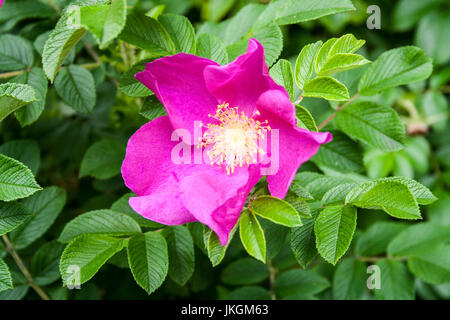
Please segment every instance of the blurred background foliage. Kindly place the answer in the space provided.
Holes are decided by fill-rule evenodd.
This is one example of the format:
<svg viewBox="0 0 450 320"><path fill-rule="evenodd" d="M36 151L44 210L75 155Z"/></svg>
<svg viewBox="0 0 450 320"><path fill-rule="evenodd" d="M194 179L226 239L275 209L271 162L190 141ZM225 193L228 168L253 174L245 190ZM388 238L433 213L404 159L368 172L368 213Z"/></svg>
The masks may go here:
<svg viewBox="0 0 450 320"><path fill-rule="evenodd" d="M433 59L434 72L428 80L399 88L391 89L367 99L380 102L397 110L406 126L408 134L406 149L395 152L386 152L368 148L364 148L364 170L371 179L399 175L416 179L430 188L439 199L431 205L423 208L426 219L450 227L450 127L448 106L450 89L450 2L443 0L371 0L352 0L357 10L324 17L314 21L280 27L283 34L283 50L280 56L295 64L295 59L304 45L348 33L367 41L361 52L372 61L380 54L389 49L412 44L419 46ZM67 204L46 233L20 252L25 261L31 262L37 250L50 246L52 252L59 252L63 249L55 242L66 223L81 213L97 209L109 208L127 192L120 175L89 177L89 170L79 178L79 167L88 148L105 141L117 145L119 150L110 157L117 157L116 166L120 167L124 146L132 133L150 118L142 116L142 98L129 97L118 90L118 79L139 59L129 52L133 49L120 42L103 50L98 49L91 34L86 34L87 46L80 42L66 60L80 64L92 63L92 56L98 56L101 62L89 68L95 80L96 102L91 115L78 114L61 100L54 86L50 86L43 114L37 122L22 128L15 118L9 117L2 122L0 134L4 151L11 141L21 140L38 147L38 180L41 185L57 185L67 191ZM124 251L118 253L103 267L99 273L79 290L68 290L61 286L60 280L45 285L50 297L57 299L174 299L185 298L268 299L274 290L278 298L327 299L340 298L338 274L354 270L354 277L367 278L366 263L356 252L364 252L362 239L391 218L383 213L366 214L360 210L356 238L343 261L335 267L320 259L315 259L305 271L300 267L290 248L289 234L286 228L268 223L263 224L268 242L268 256L273 257L270 268L248 256L236 236L232 242L222 263L214 269L199 245L195 250L196 265L193 276L185 286L180 286L168 277L161 288L149 296L137 285L128 269ZM157 1L129 0L128 7L157 16L160 12L185 15L193 24L197 33L208 32L224 39L223 31L234 15L248 3L266 3L270 1L220 0L161 0ZM39 38L53 28L59 16L53 8L63 8L70 4L69 0L41 1L49 5L47 12L9 12L4 9L15 0L6 0L5 7L0 10L0 33L13 33L29 40L37 48L42 47ZM26 281L0 243L0 254L10 266L16 288L0 293L0 299L37 299L36 293L28 288ZM414 283L416 299L450 299L450 283L434 284L416 278ZM304 98L302 105L307 107L318 124L327 118L336 106L321 99ZM381 7L381 30L369 30L366 26L368 4ZM352 92L352 79L357 79L365 67L341 73L337 78L345 82ZM374 298L364 285L354 289L356 299ZM201 233L195 225L191 229L195 244L202 243ZM313 161L302 166L301 171L320 171ZM394 236L403 226L392 228ZM276 275L275 289L270 278Z"/></svg>

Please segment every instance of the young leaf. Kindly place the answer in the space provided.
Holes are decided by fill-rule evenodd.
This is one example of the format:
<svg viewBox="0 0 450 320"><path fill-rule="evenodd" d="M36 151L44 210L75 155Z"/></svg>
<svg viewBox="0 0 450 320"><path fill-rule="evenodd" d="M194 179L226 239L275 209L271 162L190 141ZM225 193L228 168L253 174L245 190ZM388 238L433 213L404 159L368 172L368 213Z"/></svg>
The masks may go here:
<svg viewBox="0 0 450 320"><path fill-rule="evenodd" d="M29 196L42 188L36 183L36 182L30 169L17 160L8 157L0 153L0 201L11 201Z"/></svg>
<svg viewBox="0 0 450 320"><path fill-rule="evenodd" d="M185 17L180 15L170 14L163 14L158 17L158 21L162 24L170 36L175 46L176 51L191 54L195 54L196 50L196 44L195 31L192 25L189 20Z"/></svg>
<svg viewBox="0 0 450 320"><path fill-rule="evenodd" d="M21 202L33 215L16 229L10 233L10 238L16 249L21 249L25 248L39 238L48 230L62 210L66 202L66 192L59 187L54 186L50 187L47 187Z"/></svg>
<svg viewBox="0 0 450 320"><path fill-rule="evenodd" d="M283 225L288 227L292 227L301 226L302 224L300 217L295 209L287 202L277 198L269 196L260 196L252 201L250 207L251 212L271 221L275 223Z"/></svg>
<svg viewBox="0 0 450 320"><path fill-rule="evenodd" d="M319 73L322 67L325 63L328 57L330 51L333 46L337 40L337 38L330 38L321 46L317 54L316 55L314 62L314 66L316 73Z"/></svg>
<svg viewBox="0 0 450 320"><path fill-rule="evenodd" d="M4 84L0 84L0 121L4 120L8 115L29 103L37 101L36 92L34 88L29 85L24 84L6 83Z"/></svg>
<svg viewBox="0 0 450 320"><path fill-rule="evenodd" d="M119 37L121 39L140 48L144 49L156 56L160 56L174 54L176 50L175 46L169 34L163 26L156 20L143 14L133 13L127 17L127 21L125 27Z"/></svg>
<svg viewBox="0 0 450 320"><path fill-rule="evenodd" d="M380 268L380 289L375 289L375 295L377 299L388 300L410 300L414 299L414 281L407 269L402 262L393 260L382 259L375 264Z"/></svg>
<svg viewBox="0 0 450 320"><path fill-rule="evenodd" d="M84 177L89 175L99 179L108 179L120 173L120 169L125 155L125 151L123 146L115 141L111 140L102 140L91 145L84 156L80 166L79 177Z"/></svg>
<svg viewBox="0 0 450 320"><path fill-rule="evenodd" d="M389 88L422 80L428 78L432 71L432 63L430 58L419 48L412 46L406 46L399 48L390 50L385 52L378 57L376 61L369 66L361 78L358 87L359 92L363 95L373 95Z"/></svg>
<svg viewBox="0 0 450 320"><path fill-rule="evenodd" d="M124 214L110 210L102 209L104 210L94 210L80 215L66 224L58 240L61 242L68 242L81 234L105 234L117 236L128 235L132 235L141 232L141 230L137 222L130 217Z"/></svg>
<svg viewBox="0 0 450 320"><path fill-rule="evenodd" d="M45 44L42 56L42 62L44 71L48 78L53 82L60 66L73 48L80 41L87 31L83 27L72 22L73 15L70 11L66 11L60 19Z"/></svg>
<svg viewBox="0 0 450 320"><path fill-rule="evenodd" d="M328 99L326 100L345 101L350 98L347 88L341 83L335 79L330 77L317 77L312 80L308 81L303 88L304 91L303 96L308 97L314 97Z"/></svg>
<svg viewBox="0 0 450 320"><path fill-rule="evenodd" d="M58 94L64 101L67 104L75 110L81 113L90 113L94 108L96 101L95 83L92 74L86 69L76 65L70 65L61 71L56 78L55 83L55 87Z"/></svg>
<svg viewBox="0 0 450 320"><path fill-rule="evenodd" d="M299 126L303 128L307 129L311 131L318 131L318 129L313 117L312 116L310 112L304 107L296 104L295 106L296 108L296 113L298 125Z"/></svg>
<svg viewBox="0 0 450 320"><path fill-rule="evenodd" d="M412 179L407 178L405 177L398 176L394 177L388 177L379 179L376 181L395 181L400 182L407 185L412 193L419 204L425 205L430 204L437 200L437 197L426 187L420 183Z"/></svg>
<svg viewBox="0 0 450 320"><path fill-rule="evenodd" d="M114 238L106 235L80 235L69 243L62 254L60 262L60 272L64 286L77 284L80 285L91 279L106 262L115 254L124 248L126 240ZM78 279L80 283L76 283Z"/></svg>
<svg viewBox="0 0 450 320"><path fill-rule="evenodd" d="M18 203L14 202L10 203L0 202L0 235L3 235L15 229L25 221L31 216L31 212L28 211L26 207Z"/></svg>
<svg viewBox="0 0 450 320"><path fill-rule="evenodd" d="M13 288L12 278L7 265L1 258L0 260L0 292Z"/></svg>
<svg viewBox="0 0 450 320"><path fill-rule="evenodd" d="M320 71L319 76L328 76L332 74L356 68L364 65L371 62L363 57L363 56L355 54L340 53L334 55L327 59Z"/></svg>
<svg viewBox="0 0 450 320"><path fill-rule="evenodd" d="M322 44L322 41L317 41L317 42L310 44L303 47L296 60L295 69L295 81L298 87L302 89L306 82L310 80L314 72L314 64L316 56Z"/></svg>
<svg viewBox="0 0 450 320"><path fill-rule="evenodd" d="M355 205L362 208L375 209L382 209L391 216L402 219L421 219L421 214L416 200L407 185L398 181L379 181L375 183L367 183L356 187L346 196L346 203Z"/></svg>
<svg viewBox="0 0 450 320"><path fill-rule="evenodd" d="M356 300L361 299L363 293L366 287L366 281L367 277L366 270L366 266L364 263L353 258L347 258L342 261L337 267L334 274L333 281L333 299L340 300Z"/></svg>
<svg viewBox="0 0 450 320"><path fill-rule="evenodd" d="M204 226L203 231L203 238L204 244L206 248L208 257L210 260L213 267L215 267L220 264L224 257L227 249L233 237L237 227L237 224L230 233L228 242L225 247L222 246L218 238L217 234L210 229Z"/></svg>
<svg viewBox="0 0 450 320"><path fill-rule="evenodd" d="M194 271L195 261L194 243L191 235L188 229L183 226L174 226L169 228L165 228L162 233L167 242L169 259L169 269L168 273L171 279L182 286L186 284L189 279L191 278Z"/></svg>
<svg viewBox="0 0 450 320"><path fill-rule="evenodd" d="M356 208L349 206L329 206L322 210L315 222L314 230L316 238L317 249L321 256L327 261L334 265L345 253L350 245L356 226Z"/></svg>
<svg viewBox="0 0 450 320"><path fill-rule="evenodd" d="M249 254L264 263L266 258L266 242L263 231L258 221L252 212L247 210L241 214L239 227L240 231L240 235L241 241L244 247Z"/></svg>
<svg viewBox="0 0 450 320"><path fill-rule="evenodd" d="M33 49L31 43L27 40L15 35L9 34L5 34L0 36L0 71L12 71L24 69L33 65L34 61Z"/></svg>
<svg viewBox="0 0 450 320"><path fill-rule="evenodd" d="M207 34L203 33L205 34L200 34L197 38L197 45L196 43L197 51L197 55L214 61L222 65L228 63L228 54L224 42L220 39L211 34Z"/></svg>
<svg viewBox="0 0 450 320"><path fill-rule="evenodd" d="M405 137L405 128L398 114L391 108L382 106L373 102L365 101L353 103L340 111L335 118L337 124L340 129L353 138L358 139L374 147L384 151L398 151L404 147Z"/></svg>
<svg viewBox="0 0 450 320"><path fill-rule="evenodd" d="M160 287L164 281L168 272L168 254L166 241L162 235L154 232L147 232L147 233L134 236L129 240L128 249L127 247L129 265L135 280L148 294L150 294Z"/></svg>
<svg viewBox="0 0 450 320"><path fill-rule="evenodd" d="M269 272L267 266L263 263L257 261L252 258L241 258L227 265L224 269L221 274L221 282L232 285L244 285L255 284L259 283L263 281L269 277Z"/></svg>
<svg viewBox="0 0 450 320"><path fill-rule="evenodd" d="M288 93L291 101L294 99L294 82L291 63L287 60L281 58L270 70L270 75L274 80L278 84L284 87Z"/></svg>
<svg viewBox="0 0 450 320"><path fill-rule="evenodd" d="M335 41L328 54L329 57L333 57L334 55L343 54L351 54L355 52L359 49L365 44L365 40L357 40L353 34L347 34L343 36L342 36Z"/></svg>

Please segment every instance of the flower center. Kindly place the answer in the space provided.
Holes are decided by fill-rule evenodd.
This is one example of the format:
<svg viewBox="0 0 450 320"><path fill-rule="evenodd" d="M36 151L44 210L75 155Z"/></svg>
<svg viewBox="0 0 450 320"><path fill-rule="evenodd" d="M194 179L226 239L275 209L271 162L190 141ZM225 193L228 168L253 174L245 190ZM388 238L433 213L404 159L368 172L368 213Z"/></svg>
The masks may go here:
<svg viewBox="0 0 450 320"><path fill-rule="evenodd" d="M256 163L258 155L264 154L264 152L258 145L259 138L263 136L265 132L271 130L267 120L263 122L257 121L252 118L247 117L243 112L239 113L238 107L230 107L227 102L217 106L216 114L208 116L219 121L219 124L208 124L204 127L203 123L199 126L207 128L200 141L199 147L208 147L207 155L210 159L212 165L216 164L220 166L224 165L228 174L234 173L235 167L239 165L241 167L245 164ZM261 115L257 110L255 115Z"/></svg>

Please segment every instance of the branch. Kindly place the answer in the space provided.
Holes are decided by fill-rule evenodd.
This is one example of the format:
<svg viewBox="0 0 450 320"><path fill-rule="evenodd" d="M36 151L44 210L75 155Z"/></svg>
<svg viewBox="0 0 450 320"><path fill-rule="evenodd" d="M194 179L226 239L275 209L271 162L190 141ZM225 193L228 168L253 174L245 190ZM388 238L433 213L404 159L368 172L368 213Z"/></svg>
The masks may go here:
<svg viewBox="0 0 450 320"><path fill-rule="evenodd" d="M0 79L9 78L22 74L27 71L25 70L21 70L17 71L8 72L4 73L0 73Z"/></svg>
<svg viewBox="0 0 450 320"><path fill-rule="evenodd" d="M276 295L274 289L275 280L276 274L276 270L272 265L270 260L268 258L266 264L268 268L269 272L270 291L270 296L271 300L276 300Z"/></svg>
<svg viewBox="0 0 450 320"><path fill-rule="evenodd" d="M337 108L333 114L332 114L324 121L318 126L319 131L320 130L324 127L330 122L332 121L338 112L358 98L360 94L358 92L341 106Z"/></svg>
<svg viewBox="0 0 450 320"><path fill-rule="evenodd" d="M50 300L49 296L35 283L30 273L20 257L13 247L7 235L3 235L2 238L5 243L7 251L8 251L15 261L17 265L27 280L29 284L43 300Z"/></svg>

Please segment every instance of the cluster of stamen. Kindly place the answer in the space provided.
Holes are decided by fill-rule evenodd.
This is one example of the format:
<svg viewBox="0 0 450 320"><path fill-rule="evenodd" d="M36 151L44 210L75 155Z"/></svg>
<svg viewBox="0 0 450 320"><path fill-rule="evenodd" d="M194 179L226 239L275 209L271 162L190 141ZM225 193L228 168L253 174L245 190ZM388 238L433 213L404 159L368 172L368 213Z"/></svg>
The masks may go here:
<svg viewBox="0 0 450 320"><path fill-rule="evenodd" d="M227 102L217 106L217 112L213 115L209 114L208 117L218 120L219 123L210 123L206 125L200 124L200 127L204 127L207 129L203 135L199 140L200 144L197 147L208 147L207 154L210 160L211 165L225 166L226 171L228 175L233 174L238 164L241 168L245 164L256 163L258 157L264 154L263 149L259 147L258 143L259 139L264 136L265 132L271 130L267 120L263 122L258 121L246 116L243 112L239 113L238 107L230 107ZM261 115L257 110L255 115Z"/></svg>

